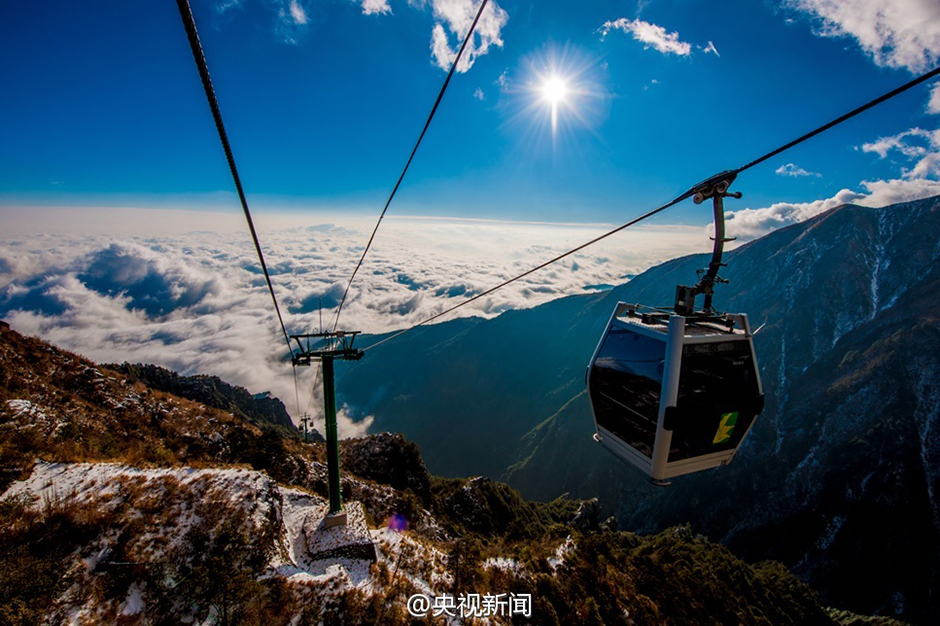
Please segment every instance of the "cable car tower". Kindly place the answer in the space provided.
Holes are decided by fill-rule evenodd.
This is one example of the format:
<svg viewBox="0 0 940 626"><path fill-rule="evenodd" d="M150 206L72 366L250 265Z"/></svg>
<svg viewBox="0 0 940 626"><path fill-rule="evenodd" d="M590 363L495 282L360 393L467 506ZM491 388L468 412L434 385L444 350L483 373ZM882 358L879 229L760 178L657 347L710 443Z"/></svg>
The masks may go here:
<svg viewBox="0 0 940 626"><path fill-rule="evenodd" d="M290 338L297 342L298 350L292 354L292 364L296 366L310 366L313 360L320 361L322 369L328 473L329 510L327 517L327 526L332 526L346 524L345 514L342 510L340 471L333 365L335 359L348 360L359 360L363 355L363 351L353 348L353 341L360 331L333 331L294 335Z"/></svg>
<svg viewBox="0 0 940 626"><path fill-rule="evenodd" d="M727 191L737 174L728 170L706 180L692 188L694 203L713 200L715 231L713 253L708 269L699 271L700 279L695 286L678 285L673 310L618 302L591 360L586 379L596 430L594 439L617 457L647 475L656 484L667 486L669 478L730 463L763 407L764 399L747 315L716 312L712 304L715 285L727 282L719 276L724 244L732 240L725 237L723 197L741 198L741 193ZM696 311L696 296L704 295L704 307Z"/></svg>

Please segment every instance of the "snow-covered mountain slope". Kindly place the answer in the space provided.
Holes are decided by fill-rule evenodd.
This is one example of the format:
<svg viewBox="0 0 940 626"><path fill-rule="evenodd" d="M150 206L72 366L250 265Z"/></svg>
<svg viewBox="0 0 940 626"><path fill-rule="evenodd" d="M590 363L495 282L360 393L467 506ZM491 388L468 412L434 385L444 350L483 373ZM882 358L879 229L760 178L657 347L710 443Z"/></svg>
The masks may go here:
<svg viewBox="0 0 940 626"><path fill-rule="evenodd" d="M368 529L365 510L359 502L346 507L350 527L367 528L363 536L350 541L348 534L318 527L328 510L326 499L299 489L282 486L263 473L248 469L138 468L112 463L51 464L40 462L25 480L15 482L2 496L22 507L41 508L45 516L78 512L91 517L102 533L77 547L72 556L69 585L56 600L54 610L46 615L54 621L114 623L123 618L151 618L161 614L177 616L181 621L238 620L239 608L252 588L251 579L277 579L289 585L304 606L323 606L345 595L385 593L395 581L372 575L372 569L397 569L396 574L427 594L445 589L451 583L443 551L385 527ZM298 605L292 609L302 616L304 608Z"/></svg>
<svg viewBox="0 0 940 626"><path fill-rule="evenodd" d="M3 578L8 582L0 597L19 591L23 604L0 603L4 617L60 623L318 623L408 623L407 599L419 595L429 598L477 597L480 623L511 623L511 614L487 609L485 598L526 598L529 616L538 621L569 623L616 618L640 624L706 618L721 621L769 620L774 623L834 623L840 612L822 610L809 590L778 565L747 566L722 549L680 527L653 537L568 528L520 545L486 546L474 534L442 542L391 524L376 525L364 501L346 504L347 527L324 528L325 499L302 489L280 485L263 473L242 468L138 468L112 463L58 464L39 462L25 479L13 483L3 495L1 543L5 546ZM30 589L23 572L41 575L47 585ZM614 569L596 572L598 558ZM478 490L480 479L463 487L462 491ZM482 512L464 509L465 520ZM22 541L11 547L11 535Z"/></svg>
<svg viewBox="0 0 940 626"><path fill-rule="evenodd" d="M559 499L545 503L526 501L506 485L483 478L443 479L429 475L417 447L399 435L381 434L342 443L346 526L326 525L324 447L259 430L232 415L155 391L37 340L3 332L0 336L0 448L5 478L0 503L0 623L296 623L410 623L409 598L427 598L431 623L450 622L458 610L482 623L538 622L543 623L689 623L694 621L832 624L847 614L822 608L812 590L776 563L747 564L683 526L645 537L613 529L611 520L602 523L597 503ZM140 449L166 452L141 455Z"/></svg>

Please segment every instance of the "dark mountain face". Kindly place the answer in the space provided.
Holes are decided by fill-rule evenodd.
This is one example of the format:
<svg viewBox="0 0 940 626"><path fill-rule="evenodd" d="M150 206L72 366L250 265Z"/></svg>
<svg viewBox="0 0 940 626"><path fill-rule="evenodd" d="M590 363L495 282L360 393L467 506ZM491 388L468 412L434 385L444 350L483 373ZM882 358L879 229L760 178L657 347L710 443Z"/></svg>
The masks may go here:
<svg viewBox="0 0 940 626"><path fill-rule="evenodd" d="M669 305L676 284L689 284L708 259L703 254L670 261L607 293L561 299L530 310L509 312L491 321L462 320L416 331L373 351L346 371L339 389L345 403L374 415L378 429L400 431L420 445L431 472L448 475L479 473L506 479L528 497L549 499L567 491L579 497L595 497L628 528L649 531L685 521L750 558L778 557L834 601L863 611L889 613L918 621L940 610L940 600L932 590L940 588L940 367L940 197L875 209L847 205L769 235L729 253L715 305L727 311L748 313L754 326L765 325L754 339L768 405L732 465L676 480L670 489L656 490L590 441L593 425L584 390L585 367L617 300Z"/></svg>

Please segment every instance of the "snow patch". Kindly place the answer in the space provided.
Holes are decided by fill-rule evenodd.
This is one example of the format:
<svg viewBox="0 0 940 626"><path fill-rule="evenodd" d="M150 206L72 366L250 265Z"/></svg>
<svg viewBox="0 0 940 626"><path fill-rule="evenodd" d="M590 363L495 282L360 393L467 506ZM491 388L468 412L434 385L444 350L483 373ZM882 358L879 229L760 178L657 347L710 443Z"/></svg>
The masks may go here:
<svg viewBox="0 0 940 626"><path fill-rule="evenodd" d="M344 503L349 527L355 529L352 545L347 532L320 524L329 507L324 498L300 489L281 486L263 473L243 468L198 469L185 467L143 469L115 463L48 463L39 461L26 479L12 483L0 498L19 498L29 505L42 506L44 502L87 502L106 509L160 502L158 517L147 516L147 527L135 541L137 551L149 560L177 547L200 520L195 503L210 500L224 507L245 512L248 524L257 529L273 521L276 525L274 550L265 576L279 575L327 600L355 589L368 595L402 582L429 596L441 595L453 586L446 553L432 540L385 527L369 528L365 508L358 502ZM106 607L95 595L82 594L80 586L59 598L67 623L99 622ZM75 564L84 576L92 576L98 567L110 559L110 538L102 535L75 554ZM120 615L139 616L146 612L149 599L147 588L137 583L129 587L126 596L112 600ZM360 548L371 543L374 547L373 558L359 558ZM350 558L341 552L351 545L354 549ZM146 515L140 510L131 510L124 515ZM331 554L326 558L317 558L317 554Z"/></svg>
<svg viewBox="0 0 940 626"><path fill-rule="evenodd" d="M569 535L564 542L560 544L553 554L553 556L548 558L548 563L554 573L563 563L566 556L573 551L575 545L571 536Z"/></svg>
<svg viewBox="0 0 940 626"><path fill-rule="evenodd" d="M61 419L46 413L37 405L27 400L21 399L7 400L7 408L11 411L13 419L17 423L15 427L20 430L34 428L48 436L56 436L64 425Z"/></svg>
<svg viewBox="0 0 940 626"><path fill-rule="evenodd" d="M144 608L144 603L139 586L135 581L129 588L127 597L120 609L120 613L123 615L136 615L142 612Z"/></svg>
<svg viewBox="0 0 940 626"><path fill-rule="evenodd" d="M484 569L496 569L518 573L522 570L521 564L513 558L505 557L492 557L486 559L483 564Z"/></svg>

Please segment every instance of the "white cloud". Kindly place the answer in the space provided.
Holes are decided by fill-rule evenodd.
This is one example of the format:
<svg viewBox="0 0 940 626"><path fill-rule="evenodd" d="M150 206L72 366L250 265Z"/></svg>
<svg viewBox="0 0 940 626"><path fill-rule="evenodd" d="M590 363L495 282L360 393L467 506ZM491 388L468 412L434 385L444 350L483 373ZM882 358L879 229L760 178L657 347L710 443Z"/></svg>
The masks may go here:
<svg viewBox="0 0 940 626"><path fill-rule="evenodd" d="M505 92L509 87L511 83L511 79L509 75L509 71L508 68L502 72L494 82L494 85L497 85L500 89L500 91Z"/></svg>
<svg viewBox="0 0 940 626"><path fill-rule="evenodd" d="M306 12L303 7L299 4L298 0L290 0L289 7L289 13L295 24L300 25L304 25L308 23L308 20Z"/></svg>
<svg viewBox="0 0 940 626"><path fill-rule="evenodd" d="M264 0L261 4L264 11L273 16L273 32L278 39L287 44L295 45L300 43L310 25L310 20L307 9L311 0ZM228 22L235 17L235 13L245 8L245 0L219 0L216 4L216 12L220 22Z"/></svg>
<svg viewBox="0 0 940 626"><path fill-rule="evenodd" d="M477 87L473 94L474 98L480 101L484 101L485 99L485 95L481 88Z"/></svg>
<svg viewBox="0 0 940 626"><path fill-rule="evenodd" d="M878 207L896 203L910 201L933 196L940 195L940 181L929 179L913 179L904 178L898 179L871 181L864 181L862 185L868 193L867 197L857 203L866 206Z"/></svg>
<svg viewBox="0 0 940 626"><path fill-rule="evenodd" d="M216 6L216 10L219 15L223 15L227 14L230 10L241 8L242 4L242 0L221 0Z"/></svg>
<svg viewBox="0 0 940 626"><path fill-rule="evenodd" d="M300 0L274 0L275 13L274 30L277 37L285 43L292 45L298 45L304 37L309 26L309 20L305 9Z"/></svg>
<svg viewBox="0 0 940 626"><path fill-rule="evenodd" d="M821 177L821 174L808 171L792 163L788 163L781 166L775 170L775 173L782 176L799 177L806 177L810 176L815 177Z"/></svg>
<svg viewBox="0 0 940 626"><path fill-rule="evenodd" d="M881 138L861 146L862 151L876 154L882 159L896 153L913 166L902 166L900 178L862 181L859 185L860 191L843 189L830 198L803 203L777 203L768 207L728 212L727 217L727 227L729 234L743 240L753 239L781 227L800 222L840 205L848 203L871 207L877 207L929 197L940 194L940 130L928 131L918 128L913 128L896 135ZM778 174L799 176L802 170L791 163L776 170Z"/></svg>
<svg viewBox="0 0 940 626"><path fill-rule="evenodd" d="M237 231L167 232L166 225L218 224L221 215L188 211L184 221L176 211L146 210L21 211L0 206L0 222L16 227L0 235L0 315L21 333L34 334L100 362L152 362L186 374L212 374L256 392L269 390L284 401L292 415L298 415L285 347L249 236L236 218ZM606 226L531 224L445 219L388 217L347 299L341 326L373 333L405 328L601 233ZM329 220L303 223L296 215L266 216L257 225L289 332L311 331L321 326L319 305L322 300L324 324L329 322L373 221L370 217L331 216ZM527 308L564 295L584 292L589 285L613 284L656 263L684 253L708 250L709 242L698 227L657 227L631 229L573 257L568 265L545 269L471 304L450 315L492 317L508 309ZM310 404L315 367L299 370L302 393L300 413ZM342 414L340 432L352 436L368 426L363 419ZM144 236L114 235L115 230L128 232L133 225ZM76 223L87 225L81 235L70 232ZM319 389L310 408L319 412Z"/></svg>
<svg viewBox="0 0 940 626"><path fill-rule="evenodd" d="M742 241L757 238L779 228L800 222L838 206L849 203L857 203L865 197L864 195L844 188L831 198L804 203L776 203L768 207L755 209L748 208L726 213L726 232Z"/></svg>
<svg viewBox="0 0 940 626"><path fill-rule="evenodd" d="M434 64L444 69L449 69L479 7L478 0L408 0L408 7L424 11L430 5L435 21L431 35L431 53ZM483 12L458 66L457 72L466 73L478 58L488 53L491 46L503 47L502 30L508 21L508 13L491 0ZM265 0L264 6L274 14L274 33L285 43L296 45L301 43L311 22L307 9L310 0ZM366 15L388 15L393 12L389 0L351 0L362 7L362 13ZM216 12L221 20L243 6L245 0L221 0L216 3Z"/></svg>
<svg viewBox="0 0 940 626"><path fill-rule="evenodd" d="M348 405L343 405L337 412L337 426L338 434L341 439L354 438L362 437L368 434L374 419L371 415L356 419L350 416ZM319 420L315 419L314 424L317 429L321 434L326 432L325 425L325 420Z"/></svg>
<svg viewBox="0 0 940 626"><path fill-rule="evenodd" d="M663 54L675 54L688 57L691 53L691 44L679 40L678 32L668 33L664 27L637 19L632 21L625 18L620 19L605 22L600 31L603 38L607 36L611 30L617 29L632 34L634 39L643 43L648 47L652 47Z"/></svg>
<svg viewBox="0 0 940 626"><path fill-rule="evenodd" d="M380 14L391 14L391 9L388 0L361 0L363 14L369 15Z"/></svg>
<svg viewBox="0 0 940 626"><path fill-rule="evenodd" d="M936 114L940 114L940 80L937 80L931 88L929 101L928 102L927 109L928 113Z"/></svg>
<svg viewBox="0 0 940 626"><path fill-rule="evenodd" d="M712 41L709 41L706 47L703 49L704 53L713 53L717 56L721 56L717 49Z"/></svg>
<svg viewBox="0 0 940 626"><path fill-rule="evenodd" d="M431 50L435 64L442 69L449 70L479 8L479 4L471 0L432 0L433 11L436 22L432 31ZM468 71L477 58L486 54L491 46L502 47L501 31L508 21L508 14L495 1L491 1L484 10L457 68L458 72L464 73ZM450 45L448 31L456 38L455 48Z"/></svg>
<svg viewBox="0 0 940 626"><path fill-rule="evenodd" d="M439 22L433 26L432 32L431 51L436 64L443 69L449 69L456 55L456 53L451 50L444 27Z"/></svg>
<svg viewBox="0 0 940 626"><path fill-rule="evenodd" d="M821 35L834 37L849 36L857 40L860 46L879 65L922 71L937 65L940 60L940 3L935 0L791 0L790 5L814 16L822 22Z"/></svg>
<svg viewBox="0 0 940 626"><path fill-rule="evenodd" d="M860 192L844 188L832 197L805 203L777 203L765 208L753 209L748 208L726 214L726 226L728 234L744 241L754 239L785 226L798 223L844 204L853 204L870 207L878 207L940 195L940 181L927 179L901 179L870 181L864 181L859 185L865 190Z"/></svg>
<svg viewBox="0 0 940 626"><path fill-rule="evenodd" d="M919 128L913 128L893 136L880 138L873 142L863 144L861 149L866 152L873 152L878 154L881 158L885 158L891 150L897 150L909 158L925 155L926 151L926 147L911 144L910 138L929 138L932 134Z"/></svg>
<svg viewBox="0 0 940 626"><path fill-rule="evenodd" d="M929 131L919 128L913 128L893 136L879 138L873 142L864 144L861 148L864 152L872 152L878 154L882 158L886 158L891 152L896 152L910 161L915 160L913 167L902 169L902 177L906 179L917 179L935 177L940 177L940 130Z"/></svg>

